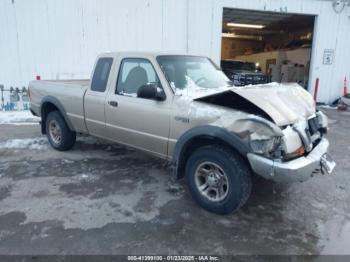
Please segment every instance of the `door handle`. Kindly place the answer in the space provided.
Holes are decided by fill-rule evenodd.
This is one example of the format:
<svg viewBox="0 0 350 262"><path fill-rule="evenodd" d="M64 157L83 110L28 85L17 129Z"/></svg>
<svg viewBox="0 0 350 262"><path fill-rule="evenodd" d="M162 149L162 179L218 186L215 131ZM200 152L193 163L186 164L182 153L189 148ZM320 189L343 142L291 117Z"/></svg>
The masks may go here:
<svg viewBox="0 0 350 262"><path fill-rule="evenodd" d="M108 104L113 107L118 107L118 102L116 101L108 101Z"/></svg>

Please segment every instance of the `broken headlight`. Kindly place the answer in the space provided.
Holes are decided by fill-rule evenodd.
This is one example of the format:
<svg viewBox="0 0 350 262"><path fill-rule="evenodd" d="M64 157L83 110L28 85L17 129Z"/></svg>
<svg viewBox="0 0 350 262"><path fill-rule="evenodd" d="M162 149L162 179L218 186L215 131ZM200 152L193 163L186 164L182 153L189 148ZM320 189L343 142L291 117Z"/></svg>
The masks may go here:
<svg viewBox="0 0 350 262"><path fill-rule="evenodd" d="M234 128L236 133L240 133L242 137L246 134L245 138L250 147L252 152L269 157L280 157L282 152L282 138L284 135L281 129L273 123L261 117L253 115L249 115L248 118L243 118L235 122Z"/></svg>
<svg viewBox="0 0 350 262"><path fill-rule="evenodd" d="M273 153L274 156L279 150L279 149L281 145L281 138L279 137L271 137L273 138L266 139L254 140L250 140L250 146L254 153L259 154L266 155L270 155Z"/></svg>

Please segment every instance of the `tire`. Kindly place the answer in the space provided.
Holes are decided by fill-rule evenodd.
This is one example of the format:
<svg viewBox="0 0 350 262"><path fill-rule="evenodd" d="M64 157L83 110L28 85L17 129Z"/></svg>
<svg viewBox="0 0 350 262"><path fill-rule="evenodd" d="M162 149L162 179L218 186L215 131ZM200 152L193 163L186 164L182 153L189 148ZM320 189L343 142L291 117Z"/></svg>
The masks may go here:
<svg viewBox="0 0 350 262"><path fill-rule="evenodd" d="M211 212L219 214L228 214L238 210L246 203L250 195L252 186L251 173L249 168L244 160L235 152L219 145L209 145L197 149L188 159L186 167L186 177L190 192L195 201L203 208Z"/></svg>
<svg viewBox="0 0 350 262"><path fill-rule="evenodd" d="M57 111L53 111L48 114L48 115L46 119L46 132L49 142L53 148L59 151L66 151L70 149L74 146L76 139L76 133L70 130L61 114Z"/></svg>

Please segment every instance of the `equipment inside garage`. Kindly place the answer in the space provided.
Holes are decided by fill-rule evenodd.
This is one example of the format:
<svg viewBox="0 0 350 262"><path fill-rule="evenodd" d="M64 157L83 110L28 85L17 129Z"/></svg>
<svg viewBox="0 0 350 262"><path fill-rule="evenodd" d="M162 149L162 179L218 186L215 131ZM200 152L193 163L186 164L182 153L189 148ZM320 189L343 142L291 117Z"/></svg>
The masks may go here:
<svg viewBox="0 0 350 262"><path fill-rule="evenodd" d="M307 88L308 84L311 59L315 16L299 15L273 12L253 11L224 8L223 15L222 40L222 60L221 65L223 70L234 83L241 86L251 84L257 84L269 82L296 82Z"/></svg>

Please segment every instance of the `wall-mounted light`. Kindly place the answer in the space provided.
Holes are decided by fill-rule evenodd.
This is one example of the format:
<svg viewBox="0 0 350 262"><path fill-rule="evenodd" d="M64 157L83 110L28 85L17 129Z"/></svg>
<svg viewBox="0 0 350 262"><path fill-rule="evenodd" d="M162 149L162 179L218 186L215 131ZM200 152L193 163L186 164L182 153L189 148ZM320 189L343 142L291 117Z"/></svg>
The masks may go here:
<svg viewBox="0 0 350 262"><path fill-rule="evenodd" d="M231 33L222 33L222 37L230 38L234 38L236 35L237 34Z"/></svg>
<svg viewBox="0 0 350 262"><path fill-rule="evenodd" d="M231 27L244 28L258 29L262 29L266 27L265 25L248 24L236 23L227 23L227 26Z"/></svg>
<svg viewBox="0 0 350 262"><path fill-rule="evenodd" d="M263 39L263 37L262 36L246 35L238 35L234 33L222 33L222 37L225 38L234 38L238 39L255 40L262 41Z"/></svg>

